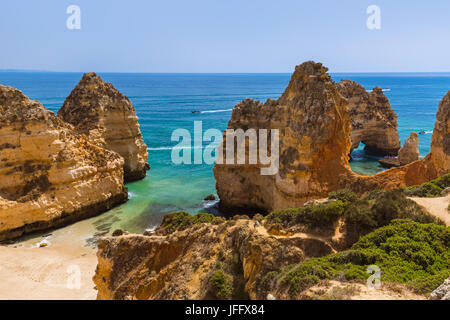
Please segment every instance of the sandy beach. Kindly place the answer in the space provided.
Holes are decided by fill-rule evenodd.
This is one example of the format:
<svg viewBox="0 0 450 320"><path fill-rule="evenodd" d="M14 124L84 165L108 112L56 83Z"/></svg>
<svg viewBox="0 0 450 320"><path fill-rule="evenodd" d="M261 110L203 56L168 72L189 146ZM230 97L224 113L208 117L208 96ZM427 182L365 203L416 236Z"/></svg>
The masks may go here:
<svg viewBox="0 0 450 320"><path fill-rule="evenodd" d="M446 225L446 226L450 226L450 212L448 211L448 207L450 204L450 194L445 197L433 198L410 198L421 206L425 208L430 214L434 215L442 220Z"/></svg>
<svg viewBox="0 0 450 320"><path fill-rule="evenodd" d="M41 299L50 300L83 300L96 298L96 293L92 279L97 264L96 251L93 247L86 246L86 241L93 233L93 228L87 220L43 235L38 235L13 244L0 246L0 296L1 300L37 300ZM38 247L42 241L47 241L48 247Z"/></svg>

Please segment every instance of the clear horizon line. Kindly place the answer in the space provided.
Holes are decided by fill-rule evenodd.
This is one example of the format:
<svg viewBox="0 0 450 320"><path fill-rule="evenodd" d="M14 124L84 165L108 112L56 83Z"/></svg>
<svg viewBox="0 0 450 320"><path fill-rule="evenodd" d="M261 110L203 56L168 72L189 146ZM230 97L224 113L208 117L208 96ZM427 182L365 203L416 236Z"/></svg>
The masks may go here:
<svg viewBox="0 0 450 320"><path fill-rule="evenodd" d="M0 69L0 72L33 72L40 73L38 72L57 73L77 73L77 74L90 72L101 73L131 74L292 74L294 71L288 72L163 72L165 71L154 72L138 71L140 72L132 71L56 71L52 70L32 69ZM328 73L333 74L404 74L419 73L428 74L432 73L439 74L445 74L450 73L450 71L334 71Z"/></svg>

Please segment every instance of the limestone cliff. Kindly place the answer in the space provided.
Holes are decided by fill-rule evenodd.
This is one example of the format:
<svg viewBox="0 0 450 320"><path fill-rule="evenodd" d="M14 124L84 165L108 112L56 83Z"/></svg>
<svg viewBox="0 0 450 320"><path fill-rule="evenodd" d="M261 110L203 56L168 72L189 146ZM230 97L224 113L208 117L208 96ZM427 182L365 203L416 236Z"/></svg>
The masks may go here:
<svg viewBox="0 0 450 320"><path fill-rule="evenodd" d="M280 142L279 171L274 175L261 175L260 170L263 164L216 164L214 168L217 190L222 208L226 211L244 209L255 209L259 211L269 211L300 206L309 200L326 197L329 192L345 188L349 188L360 194L376 189L393 189L410 185L415 185L432 180L450 171L450 91L439 105L430 154L425 158L406 166L395 168L373 176L364 176L353 173L349 167L348 160L352 144L350 140L351 120L347 99L342 96L327 73L327 69L318 63L307 62L297 67L285 92L277 101L269 100L263 104L248 99L235 106L228 129L279 129ZM225 137L221 147L225 156L227 146Z"/></svg>
<svg viewBox="0 0 450 320"><path fill-rule="evenodd" d="M103 212L118 204L127 200L127 193L123 186L123 159L117 154L95 146L88 142L85 136L74 133L70 125L66 124L36 101L30 100L17 89L0 85L0 241L17 237L30 232L56 227Z"/></svg>
<svg viewBox="0 0 450 320"><path fill-rule="evenodd" d="M255 220L243 219L227 221L210 224L199 224L182 231L178 231L172 234L166 234L162 225L154 235L129 235L99 240L98 263L94 281L98 291L98 299L104 300L127 299L147 300L152 299L225 299L229 298L240 299L265 299L266 294L261 288L261 278L268 272L279 269L290 264L301 262L306 258L320 256L335 252L329 242L317 236L309 236L303 233L294 234L289 236L278 236L269 234L268 230ZM217 272L221 273L224 269L234 276L230 280L236 289L234 293L218 293L211 284L211 279Z"/></svg>
<svg viewBox="0 0 450 320"><path fill-rule="evenodd" d="M112 84L104 82L99 76L94 73L88 73L83 76L81 80L66 99L58 114L61 119L73 125L78 132L86 134L91 142L99 146L116 152L124 158L124 177L127 182L138 180L144 178L149 167L147 160L148 156L147 147L143 140L140 130L135 110L130 100L124 95L114 88Z"/></svg>
<svg viewBox="0 0 450 320"><path fill-rule="evenodd" d="M375 189L392 189L407 186L418 185L430 181L450 172L450 90L440 103L436 116L436 120L429 154L424 158L404 166L391 169L373 176L365 176L353 175L348 183L352 189L361 193Z"/></svg>
<svg viewBox="0 0 450 320"><path fill-rule="evenodd" d="M366 269L375 263L387 274L395 273L397 277L382 278L383 283L403 283L406 275L412 288L430 279L436 279L436 274L447 276L448 266L440 262L445 258L445 247L449 247L448 238L450 231L442 223L400 192L391 191L379 194L370 200L345 196L350 202L338 200L326 200L316 205L274 212L267 216L255 215L252 220L247 216L237 216L229 220L203 213L192 216L185 212L177 212L165 216L162 224L153 232L146 231L143 235L123 235L101 239L99 243L97 269L93 280L98 290L98 299L138 299L266 299L270 294L278 299L306 299L304 291L327 280L337 280L343 285L354 283L366 284ZM429 248L430 261L436 261L435 270L423 264L422 260L411 259L411 255ZM400 256L394 254L393 244L397 243L399 250L411 250L397 263L411 266L402 271L396 268L392 258ZM380 214L387 204L393 208L389 214ZM417 248L417 241L423 241L423 247ZM435 243L443 243L442 248L436 248Z"/></svg>
<svg viewBox="0 0 450 320"><path fill-rule="evenodd" d="M399 151L398 158L400 165L406 165L413 162L418 160L420 155L419 150L419 138L417 133L416 132L412 132L409 137L405 142L401 149Z"/></svg>
<svg viewBox="0 0 450 320"><path fill-rule="evenodd" d="M274 175L261 175L260 170L264 165L260 163L255 165L217 164L214 168L217 191L221 201L221 206L224 210L241 208L268 211L278 208L294 207L318 195L327 195L329 191L339 188L341 181L340 176L350 173L348 157L351 146L350 135L351 126L346 99L339 93L327 71L320 63L307 62L297 67L286 90L277 101L269 100L264 104L248 99L235 106L227 129L279 129L279 171ZM224 142L219 148L223 148L226 155L226 136Z"/></svg>
<svg viewBox="0 0 450 320"><path fill-rule="evenodd" d="M397 128L397 116L391 107L388 99L383 93L381 88L376 87L369 93L359 84L350 80L343 80L336 85L340 93L348 100L348 104L352 127L351 135L352 145L351 151L359 146L361 142L365 144L365 149L372 153L380 155L396 155L400 147L400 140Z"/></svg>

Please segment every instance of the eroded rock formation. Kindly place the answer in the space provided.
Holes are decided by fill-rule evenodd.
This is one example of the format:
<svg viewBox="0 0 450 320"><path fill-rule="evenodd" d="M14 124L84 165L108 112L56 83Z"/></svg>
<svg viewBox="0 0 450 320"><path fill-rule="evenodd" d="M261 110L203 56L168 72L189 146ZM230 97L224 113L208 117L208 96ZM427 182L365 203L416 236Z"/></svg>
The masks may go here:
<svg viewBox="0 0 450 320"><path fill-rule="evenodd" d="M399 150L398 159L401 166L406 165L413 162L418 160L420 155L419 150L419 138L417 133L416 132L412 132L409 137L405 142L401 149Z"/></svg>
<svg viewBox="0 0 450 320"><path fill-rule="evenodd" d="M222 209L235 213L240 209L266 211L300 206L310 199L325 198L329 192L345 188L349 188L360 194L376 189L392 189L410 185L415 185L432 180L450 171L450 91L439 105L430 153L427 157L406 166L392 169L373 176L358 175L351 171L348 160L352 144L350 140L351 120L347 100L339 92L327 72L327 68L318 63L307 62L297 67L285 92L277 101L269 100L264 104L248 99L235 106L228 129L279 129L280 143L279 171L274 175L261 175L260 169L264 164L215 164L214 173L217 182L216 186ZM221 147L226 155L226 136Z"/></svg>
<svg viewBox="0 0 450 320"><path fill-rule="evenodd" d="M403 282L404 276L411 276L411 287L415 286L414 280L425 281L445 272L446 267L439 263L445 256L445 249L432 249L434 244L445 239L450 230L436 224L441 222L430 215L414 202L397 191L379 195L370 202L356 197L353 201L367 210L335 200L327 201L318 205L285 211L273 212L267 217L256 215L251 219L247 216L237 216L229 220L202 213L192 216L184 211L165 215L162 224L152 233L146 232L142 235L126 235L104 238L99 242L98 265L93 279L98 291L97 299L138 299L265 299L271 296L277 299L304 299L304 291L315 285L324 284L323 280L337 280L343 285L348 284L348 279L366 285L366 268L376 262L386 274L398 273L398 278L382 279L383 283L392 282ZM397 270L388 256L393 252L392 243L399 238L403 239L398 246L412 251L429 250L430 261L436 261L436 270L430 271L429 267L416 260L405 270ZM381 204L386 204L386 199L389 204L396 203L390 216L377 216ZM423 241L423 247L417 249L418 238ZM405 263L411 255L402 258ZM398 220L407 217L413 220ZM442 247L449 247L447 242Z"/></svg>
<svg viewBox="0 0 450 320"><path fill-rule="evenodd" d="M269 234L268 230L258 222L249 218L210 224L200 224L172 234L166 234L163 226L157 229L155 235L148 236L140 235L130 235L103 239L99 241L98 262L94 282L98 290L98 299L104 300L117 299L136 299L140 300L157 299L213 299L218 298L251 299L265 299L267 294L261 290L261 279L267 272L279 269L287 265L300 262L309 257L319 257L334 252L332 245L321 237L300 233L289 236L276 236ZM211 284L210 278L221 268L230 268L229 272L234 274L233 285L238 288L232 297L218 296Z"/></svg>
<svg viewBox="0 0 450 320"><path fill-rule="evenodd" d="M130 100L124 95L114 88L112 84L104 82L99 76L94 73L86 73L67 98L61 108L58 112L58 116L65 121L73 125L78 132L86 134L91 142L99 146L116 152L124 158L124 177L127 182L138 180L144 178L149 167L147 160L148 156L147 147L143 140L140 130L135 110Z"/></svg>
<svg viewBox="0 0 450 320"><path fill-rule="evenodd" d="M397 128L397 116L391 107L388 99L383 92L381 88L376 87L369 93L359 84L350 80L343 80L336 84L338 90L348 101L348 105L352 126L351 135L352 146L351 151L359 146L361 142L365 144L365 149L375 154L382 155L397 155L400 145L400 140Z"/></svg>
<svg viewBox="0 0 450 320"><path fill-rule="evenodd" d="M350 171L348 157L351 146L350 136L351 126L346 100L338 91L325 67L318 63L308 62L297 67L286 90L280 98L276 101L270 99L264 104L248 99L235 106L227 129L279 129L279 171L274 175L261 175L261 168L266 166L260 163L255 165L217 164L214 168L214 175L216 179L216 186L223 210L242 208L269 211L279 208L294 207L318 195L326 194L330 190L339 188L341 175L347 176ZM226 136L224 136L223 149L226 156Z"/></svg>
<svg viewBox="0 0 450 320"><path fill-rule="evenodd" d="M127 200L127 193L123 186L123 159L116 153L98 147L88 142L85 136L74 133L70 125L66 124L36 101L30 100L17 89L0 85L0 233L0 241L17 237L30 232L56 227L103 212L114 206Z"/></svg>

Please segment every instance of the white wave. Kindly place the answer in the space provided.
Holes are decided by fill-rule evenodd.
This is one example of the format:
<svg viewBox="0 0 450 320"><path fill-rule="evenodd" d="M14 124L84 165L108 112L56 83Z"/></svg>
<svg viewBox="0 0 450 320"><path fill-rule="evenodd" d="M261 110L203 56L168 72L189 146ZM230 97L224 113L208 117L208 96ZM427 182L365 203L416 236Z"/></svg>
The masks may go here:
<svg viewBox="0 0 450 320"><path fill-rule="evenodd" d="M174 147L156 147L154 148L148 147L147 150L150 151L166 150L170 150Z"/></svg>
<svg viewBox="0 0 450 320"><path fill-rule="evenodd" d="M387 88L386 89L382 89L383 92L388 92L392 90L388 88ZM372 92L374 91L372 90L367 90L367 92L371 93Z"/></svg>
<svg viewBox="0 0 450 320"><path fill-rule="evenodd" d="M218 110L212 110L202 111L199 113L211 113L226 112L234 110L232 109L222 109Z"/></svg>

